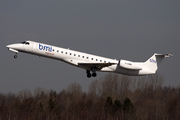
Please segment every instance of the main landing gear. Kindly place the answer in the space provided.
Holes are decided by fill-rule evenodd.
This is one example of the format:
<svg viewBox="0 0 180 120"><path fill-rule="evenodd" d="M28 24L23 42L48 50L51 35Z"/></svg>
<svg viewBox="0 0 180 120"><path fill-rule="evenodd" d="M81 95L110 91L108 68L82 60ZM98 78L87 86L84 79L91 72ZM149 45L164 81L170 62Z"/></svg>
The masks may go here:
<svg viewBox="0 0 180 120"><path fill-rule="evenodd" d="M93 71L92 75L88 69L86 72L87 73L87 77L90 78L91 76L96 77L98 75L94 72Z"/></svg>

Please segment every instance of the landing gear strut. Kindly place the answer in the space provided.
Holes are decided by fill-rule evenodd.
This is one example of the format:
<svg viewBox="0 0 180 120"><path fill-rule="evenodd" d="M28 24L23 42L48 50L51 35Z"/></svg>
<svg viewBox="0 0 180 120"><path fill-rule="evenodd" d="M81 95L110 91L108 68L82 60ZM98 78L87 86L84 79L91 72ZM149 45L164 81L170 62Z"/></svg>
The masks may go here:
<svg viewBox="0 0 180 120"><path fill-rule="evenodd" d="M90 70L89 72L87 69L86 74L87 72L87 77L90 78L91 76Z"/></svg>
<svg viewBox="0 0 180 120"><path fill-rule="evenodd" d="M94 72L93 71L92 76L89 70L87 70L86 73L87 73L87 77L90 78L91 76L96 77L98 75Z"/></svg>

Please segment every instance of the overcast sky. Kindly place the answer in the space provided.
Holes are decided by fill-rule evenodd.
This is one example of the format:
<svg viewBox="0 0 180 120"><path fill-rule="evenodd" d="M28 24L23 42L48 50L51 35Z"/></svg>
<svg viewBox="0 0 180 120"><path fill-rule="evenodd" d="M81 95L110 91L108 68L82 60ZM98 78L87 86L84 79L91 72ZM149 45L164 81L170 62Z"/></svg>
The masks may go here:
<svg viewBox="0 0 180 120"><path fill-rule="evenodd" d="M6 45L19 42L26 40L31 40L39 42L80 51L115 59L122 59L140 62L145 61L156 52L159 53L170 53L174 55L173 57L165 59L158 70L158 73L165 78L164 85L171 86L175 86L180 85L180 81L179 77L180 71L180 46L180 0L135 0L137 1L131 0L92 0L88 1L82 0L61 0L63 1L37 0L26 1L24 0L1 0L0 3L0 70L0 93L6 93L10 92L17 93L21 90L26 89L33 90L38 87L55 90L58 92L67 87L71 83L76 82L81 84L84 90L88 90L88 85L94 80L108 74L99 72L97 78L87 78L85 70L70 65L59 61L22 53L19 53L17 59L13 59L14 53L9 51L6 47Z"/></svg>

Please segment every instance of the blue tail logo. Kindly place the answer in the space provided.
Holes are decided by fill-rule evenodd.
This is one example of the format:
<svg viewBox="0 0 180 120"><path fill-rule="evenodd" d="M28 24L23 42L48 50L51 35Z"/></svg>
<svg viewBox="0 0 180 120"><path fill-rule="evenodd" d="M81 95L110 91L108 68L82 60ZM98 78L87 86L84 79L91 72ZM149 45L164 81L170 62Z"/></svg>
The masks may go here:
<svg viewBox="0 0 180 120"><path fill-rule="evenodd" d="M157 63L156 60L152 59L150 59L150 62L155 63Z"/></svg>

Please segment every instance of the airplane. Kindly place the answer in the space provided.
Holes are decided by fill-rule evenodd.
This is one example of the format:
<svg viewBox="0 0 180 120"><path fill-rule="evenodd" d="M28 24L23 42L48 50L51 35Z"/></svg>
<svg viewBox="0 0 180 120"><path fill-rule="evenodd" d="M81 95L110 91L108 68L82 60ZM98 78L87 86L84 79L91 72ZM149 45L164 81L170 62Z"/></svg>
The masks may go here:
<svg viewBox="0 0 180 120"><path fill-rule="evenodd" d="M54 46L28 40L20 43L12 44L6 46L10 51L15 52L14 58L18 58L17 57L18 52L21 52L35 55L49 58L62 61L75 66L78 67L82 68L86 70L87 77L90 78L91 76L95 77L97 76L96 71L105 72L112 72L120 74L128 75L133 76L142 76L151 74L155 74L159 66L163 59L174 55L170 54L160 54L154 53L147 61L143 62L134 62L126 60L120 60L112 59L95 55L90 54L82 52L80 52L64 48Z"/></svg>

